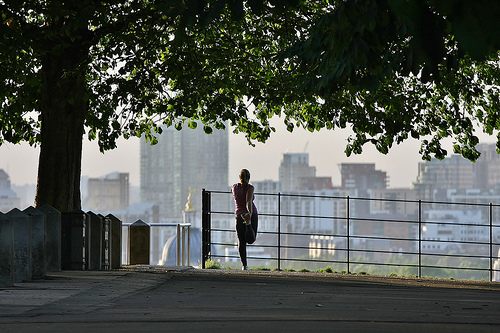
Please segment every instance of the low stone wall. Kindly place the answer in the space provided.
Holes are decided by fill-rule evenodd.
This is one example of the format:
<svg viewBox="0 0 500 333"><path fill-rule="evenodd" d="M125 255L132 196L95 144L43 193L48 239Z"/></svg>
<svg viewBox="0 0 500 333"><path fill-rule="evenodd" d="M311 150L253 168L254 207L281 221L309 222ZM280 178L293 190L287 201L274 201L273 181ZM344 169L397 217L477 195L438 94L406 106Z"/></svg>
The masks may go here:
<svg viewBox="0 0 500 333"><path fill-rule="evenodd" d="M121 244L122 222L112 215L105 216L91 212L78 211L67 213L62 213L49 206L44 206L40 208L29 207L22 211L16 208L5 214L0 213L0 264L0 286L11 286L17 283L44 278L48 273L63 270L96 270L115 269L121 267Z"/></svg>

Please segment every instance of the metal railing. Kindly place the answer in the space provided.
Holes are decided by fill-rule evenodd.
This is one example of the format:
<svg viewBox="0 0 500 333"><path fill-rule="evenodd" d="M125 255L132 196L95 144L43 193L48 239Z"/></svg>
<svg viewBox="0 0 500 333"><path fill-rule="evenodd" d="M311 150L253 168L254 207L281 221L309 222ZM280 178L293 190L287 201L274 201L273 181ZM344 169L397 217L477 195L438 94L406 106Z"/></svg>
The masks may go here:
<svg viewBox="0 0 500 333"><path fill-rule="evenodd" d="M190 261L190 237L191 223L151 223L146 225L150 228L149 238L150 244L150 248L153 239L152 235L156 233L154 229L165 227L171 228L176 227L176 266L180 266L189 265ZM128 241L124 241L122 247L123 245L122 251L125 255L123 261L127 264L129 260L128 258L130 251L130 247L134 245ZM128 237L128 228L135 223L122 223L122 227L127 229L127 239ZM162 246L164 243L162 241Z"/></svg>
<svg viewBox="0 0 500 333"><path fill-rule="evenodd" d="M259 212L259 240L249 248L261 250L255 255L249 252L248 258L256 262L273 263L278 270L298 264L313 266L333 265L341 271L350 272L354 269L380 271L384 268L392 269L397 268L404 273L396 275L439 276L445 273L448 277L465 276L470 279L495 281L500 278L500 258L498 254L500 246L500 205L489 203L444 202L415 200L356 198L345 196L335 196L256 193L256 201ZM212 209L213 195L228 197L221 201L231 201L231 192L202 190L202 269L209 258L236 262L239 256L234 252L236 238L234 228L215 221L231 219L235 211ZM317 207L326 203L336 207L325 214L308 213L303 207L314 206L308 210L318 211ZM268 197L274 203L273 207L259 207L258 197Z"/></svg>

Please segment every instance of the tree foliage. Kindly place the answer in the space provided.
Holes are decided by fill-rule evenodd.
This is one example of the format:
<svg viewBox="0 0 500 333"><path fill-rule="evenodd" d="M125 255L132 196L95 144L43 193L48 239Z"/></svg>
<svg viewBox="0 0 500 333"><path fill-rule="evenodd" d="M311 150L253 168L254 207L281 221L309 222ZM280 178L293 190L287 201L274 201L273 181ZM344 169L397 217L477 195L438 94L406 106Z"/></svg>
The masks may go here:
<svg viewBox="0 0 500 333"><path fill-rule="evenodd" d="M76 143L84 132L89 139L97 139L102 151L116 147L117 137L144 136L153 143L162 123L180 129L184 126L195 127L199 119L207 133L230 124L238 132L246 133L249 140L265 141L274 130L267 121L274 115L281 115L290 132L298 126L314 130L352 127L354 134L347 143L346 154L361 153L365 143L373 143L382 154L409 137L421 139L423 159L442 158L448 153L440 146L444 138L452 138L455 152L474 161L478 156L476 130L495 135L500 125L497 107L500 103L498 56L500 44L500 4L492 0L370 0L294 1L272 0L132 0L112 1L0 0L0 143L27 141L42 146L40 165L58 165L57 159L46 162L53 155L72 156L67 169L58 172L79 176L81 147ZM55 175L43 169L39 174L39 189L49 186ZM67 150L43 150L44 146L57 146L57 139L65 137ZM79 207L78 200L66 207ZM51 203L51 199L41 199L42 203Z"/></svg>
<svg viewBox="0 0 500 333"><path fill-rule="evenodd" d="M480 155L475 147L478 142L475 130L479 128L492 135L498 128L498 52L499 46L498 21L492 18L500 13L500 5L494 1L378 1L342 1L330 12L326 14L313 26L308 38L295 44L287 56L296 55L298 71L302 73L297 88L309 97L299 112L285 112L288 121L295 121L312 130L326 127L330 129L352 127L355 134L348 143L346 153L361 153L364 144L373 143L380 152L387 153L392 146L410 137L422 140L421 152L424 159L442 158L448 153L440 146L444 138L451 138L454 143L454 151L473 161Z"/></svg>
<svg viewBox="0 0 500 333"><path fill-rule="evenodd" d="M2 119L0 140L15 142L26 140L35 143L40 141L39 132L40 123L31 111L43 113L41 104L43 92L43 56L68 55L68 48L83 48L82 56L64 72L66 76L73 72L85 73L87 82L85 95L68 97L67 104L88 103L85 125L89 139L98 139L102 150L114 148L118 137L140 136L145 133L149 140L154 141L154 131L160 131L159 124L163 123L181 128L185 120L191 120L187 125L195 126L194 120L201 119L207 124L206 131L211 132L211 125L222 129L227 120L254 139L264 140L270 133L265 107L261 108L260 123L251 118L250 104L270 103L268 85L275 86L272 59L286 44L297 27L281 25L285 21L273 12L285 13L284 8L259 1L251 1L252 9L260 15L247 16L243 2L215 1L123 1L111 3L89 0L68 2L34 0L30 1L8 1L0 7L2 15L2 50L2 90L4 114L16 114L16 118L6 117Z"/></svg>

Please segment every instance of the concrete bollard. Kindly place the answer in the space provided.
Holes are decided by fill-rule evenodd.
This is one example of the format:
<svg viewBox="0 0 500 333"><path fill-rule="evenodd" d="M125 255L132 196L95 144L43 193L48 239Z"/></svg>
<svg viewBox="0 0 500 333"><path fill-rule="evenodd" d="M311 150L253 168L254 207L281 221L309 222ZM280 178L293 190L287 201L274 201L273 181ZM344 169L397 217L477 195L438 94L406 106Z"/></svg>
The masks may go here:
<svg viewBox="0 0 500 333"><path fill-rule="evenodd" d="M31 280L32 273L31 270L31 218L27 215L16 208L6 214L13 224L14 234L14 254L13 258L14 272L14 283L23 282Z"/></svg>
<svg viewBox="0 0 500 333"><path fill-rule="evenodd" d="M110 268L110 247L109 249L110 243L109 239L110 235L110 223L111 223L110 219L100 214L97 215L101 218L102 224L102 236L101 241L102 239L101 248L101 269L104 270L109 270Z"/></svg>
<svg viewBox="0 0 500 333"><path fill-rule="evenodd" d="M45 214L39 211L35 207L30 206L22 212L31 217L31 273L33 279L41 279L45 277L47 272L46 265L46 258L45 241L46 237Z"/></svg>
<svg viewBox="0 0 500 333"><path fill-rule="evenodd" d="M14 267L13 263L14 257L14 232L12 220L8 219L6 215L0 212L0 280L0 287L6 287L13 286L14 282Z"/></svg>
<svg viewBox="0 0 500 333"><path fill-rule="evenodd" d="M82 211L77 211L73 212L69 212L61 213L61 270L85 270L86 266L86 254L88 246L86 244L86 238L88 238L87 215Z"/></svg>
<svg viewBox="0 0 500 333"><path fill-rule="evenodd" d="M44 205L37 210L45 214L45 237L46 266L47 272L56 272L61 271L61 213L54 208L48 205Z"/></svg>
<svg viewBox="0 0 500 333"><path fill-rule="evenodd" d="M129 242L128 246L129 250L129 264L132 265L140 264L149 265L150 251L150 226L142 220L138 220L129 226Z"/></svg>
<svg viewBox="0 0 500 333"><path fill-rule="evenodd" d="M86 257L87 269L90 270L101 270L102 254L102 242L103 223L101 217L93 212L87 212L88 220L88 225L89 231L86 233L90 236L87 239L87 252L88 256Z"/></svg>
<svg viewBox="0 0 500 333"><path fill-rule="evenodd" d="M122 259L122 221L117 218L113 214L109 214L105 217L110 220L109 237L109 251L110 269L118 269L121 267Z"/></svg>

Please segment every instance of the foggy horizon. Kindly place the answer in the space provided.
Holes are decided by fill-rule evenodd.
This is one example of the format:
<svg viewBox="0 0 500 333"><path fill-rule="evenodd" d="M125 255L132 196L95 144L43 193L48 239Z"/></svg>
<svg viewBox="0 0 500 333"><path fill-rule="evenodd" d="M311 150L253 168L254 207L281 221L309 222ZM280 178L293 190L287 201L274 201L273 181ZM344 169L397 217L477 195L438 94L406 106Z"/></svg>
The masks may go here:
<svg viewBox="0 0 500 333"><path fill-rule="evenodd" d="M235 134L229 128L229 173L228 186L238 181L238 173L243 167L251 171L251 181L278 180L278 170L284 153L301 153L305 152L309 154L309 165L316 167L316 177L331 177L334 186L340 186L340 178L339 163L374 163L377 170L386 171L388 178L388 188L408 188L416 179L418 172L418 163L422 161L419 151L421 141L410 139L392 148L387 155L380 154L372 145L366 145L362 154L348 157L344 153L348 130L324 130L312 133L304 129L298 128L292 133L287 131L279 118L271 120L271 124L277 128L266 143L255 143L255 147L249 146L243 133ZM82 177L100 178L112 172L129 172L130 186L140 186L139 153L139 138L132 138L128 140L120 139L116 149L101 154L95 141L91 142L84 138L82 160ZM11 183L20 186L28 184L35 185L37 177L39 148L34 148L24 143L19 145L7 144L0 146L0 169L4 169L10 177ZM481 143L491 143L495 138L488 140L483 137ZM452 150L448 148L448 156L452 156Z"/></svg>

